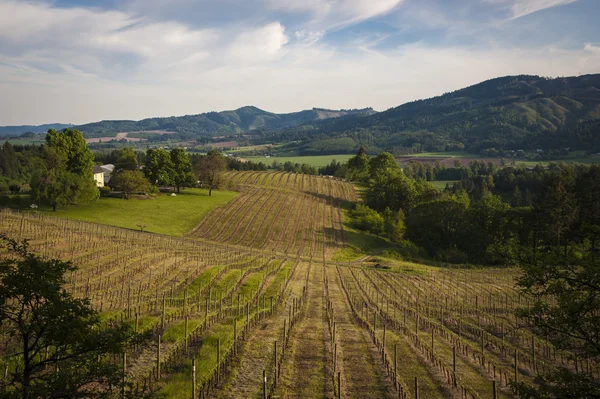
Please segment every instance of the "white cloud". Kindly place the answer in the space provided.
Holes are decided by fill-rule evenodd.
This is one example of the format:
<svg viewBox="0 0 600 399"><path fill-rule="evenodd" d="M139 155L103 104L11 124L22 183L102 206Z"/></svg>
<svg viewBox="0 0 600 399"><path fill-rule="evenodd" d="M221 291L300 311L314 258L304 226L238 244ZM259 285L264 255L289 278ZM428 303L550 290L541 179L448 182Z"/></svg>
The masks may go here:
<svg viewBox="0 0 600 399"><path fill-rule="evenodd" d="M510 13L510 18L515 19L546 9L569 4L576 2L577 0L481 0L487 3L498 4L506 6Z"/></svg>
<svg viewBox="0 0 600 399"><path fill-rule="evenodd" d="M588 52L594 53L600 55L600 46L597 46L591 43L586 43L584 47L584 50Z"/></svg>
<svg viewBox="0 0 600 399"><path fill-rule="evenodd" d="M405 0L304 0L300 1L296 0L267 0L273 9L291 12L309 13L312 17L310 25L319 26L324 29L332 29L337 28L362 21L388 13Z"/></svg>
<svg viewBox="0 0 600 399"><path fill-rule="evenodd" d="M285 27L278 22L274 22L252 30L241 33L233 42L229 47L228 53L235 58L251 61L259 61L270 60L279 58L284 54L283 47L290 40L285 33Z"/></svg>

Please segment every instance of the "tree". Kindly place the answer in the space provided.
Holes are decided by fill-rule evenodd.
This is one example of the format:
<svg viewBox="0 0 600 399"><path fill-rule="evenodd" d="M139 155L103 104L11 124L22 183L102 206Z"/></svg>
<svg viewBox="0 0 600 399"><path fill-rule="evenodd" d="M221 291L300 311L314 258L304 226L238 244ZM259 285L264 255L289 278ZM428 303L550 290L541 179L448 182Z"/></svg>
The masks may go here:
<svg viewBox="0 0 600 399"><path fill-rule="evenodd" d="M392 170L386 169L379 172L370 180L368 189L365 194L367 205L375 210L383 212L387 206L393 211L397 211L401 209L408 214L415 201L418 194L415 185L415 181L406 177L402 171L393 169Z"/></svg>
<svg viewBox="0 0 600 399"><path fill-rule="evenodd" d="M141 171L137 170L124 170L117 173L111 178L110 185L119 191L123 191L126 199L133 193L148 192L150 188L150 184Z"/></svg>
<svg viewBox="0 0 600 399"><path fill-rule="evenodd" d="M418 245L427 250L430 255L438 255L443 256L445 251L458 249L458 246L466 240L465 236L465 232L467 228L467 213L470 203L468 195L463 191L450 196L451 195L445 195L441 198L417 205L406 218L406 237Z"/></svg>
<svg viewBox="0 0 600 399"><path fill-rule="evenodd" d="M86 142L81 133L75 129L65 129L60 132L50 128L46 136L46 140L47 146L54 148L62 158L65 165L65 169L80 176L93 178L93 155L90 150L86 147Z"/></svg>
<svg viewBox="0 0 600 399"><path fill-rule="evenodd" d="M198 162L195 166L195 170L199 180L201 180L204 185L208 186L209 190L209 196L211 196L213 188L217 186L219 182L221 174L226 168L226 161L222 155L216 150L211 150L205 155L199 158Z"/></svg>
<svg viewBox="0 0 600 399"><path fill-rule="evenodd" d="M19 173L19 164L13 147L7 140L0 149L0 172L5 176L9 178L15 178Z"/></svg>
<svg viewBox="0 0 600 399"><path fill-rule="evenodd" d="M369 160L369 172L371 178L375 178L379 173L383 173L391 171L399 171L400 168L393 155L387 152L383 152Z"/></svg>
<svg viewBox="0 0 600 399"><path fill-rule="evenodd" d="M138 170L138 161L137 156L133 148L129 147L125 147L119 151L115 167L116 171L126 170L133 171Z"/></svg>
<svg viewBox="0 0 600 399"><path fill-rule="evenodd" d="M405 232L404 214L401 209L395 213L391 211L388 206L384 211L383 216L384 222L383 229L387 238L394 242L400 241L403 237Z"/></svg>
<svg viewBox="0 0 600 399"><path fill-rule="evenodd" d="M518 252L520 256L519 262L524 272L518 283L523 293L533 298L533 305L518 312L519 316L530 322L530 326L539 334L546 337L558 349L562 349L574 354L579 359L588 359L596 364L600 359L600 344L598 340L600 333L600 263L588 252L580 248L571 248L566 257L559 247L553 247L544 254L530 255L531 249L522 247ZM582 398L600 398L600 386L593 378L583 373L577 375L564 367L541 376L534 388L526 383L515 384L514 388L520 397L545 399Z"/></svg>
<svg viewBox="0 0 600 399"><path fill-rule="evenodd" d="M175 174L172 161L168 152L161 148L156 149L148 149L146 153L147 158L145 164L144 173L151 183L154 184L170 186L173 182L174 174Z"/></svg>
<svg viewBox="0 0 600 399"><path fill-rule="evenodd" d="M364 205L360 204L356 204L355 208L350 212L350 215L353 219L353 223L358 229L369 231L379 236L384 233L384 218L376 211Z"/></svg>
<svg viewBox="0 0 600 399"><path fill-rule="evenodd" d="M67 169L64 158L59 151L54 147L48 145L44 147L44 154L42 167L33 173L30 184L31 188L31 196L34 201L49 203L52 207L54 212L59 207L65 206L72 203L76 204L92 201L99 197L99 192L91 175L86 175L82 176Z"/></svg>
<svg viewBox="0 0 600 399"><path fill-rule="evenodd" d="M174 178L173 180L176 187L178 194L180 191L180 187L188 187L194 185L196 180L192 172L192 166L188 155L184 149L178 148L174 148L170 153L171 161L173 165L174 173Z"/></svg>
<svg viewBox="0 0 600 399"><path fill-rule="evenodd" d="M555 244L560 245L562 237L566 248L567 240L563 236L569 229L576 219L578 210L575 197L569 186L569 177L564 174L547 177L542 189L533 209L535 215L538 220L543 222L544 226L541 233L549 236L549 241L552 241L551 237L556 239Z"/></svg>
<svg viewBox="0 0 600 399"><path fill-rule="evenodd" d="M10 379L0 382L0 398L94 398L109 397L122 382L122 374L118 366L108 359L112 355L121 354L130 343L143 343L143 337L134 333L131 324L120 324L114 327L103 325L97 312L93 310L88 299L75 299L65 288L65 274L77 270L71 263L55 259L44 259L30 252L26 240L22 243L0 236L14 256L0 262L0 324L9 338L6 356L21 365L10 374Z"/></svg>
<svg viewBox="0 0 600 399"><path fill-rule="evenodd" d="M358 151L357 155L349 159L347 163L348 167L348 178L352 180L360 181L364 181L368 177L369 173L369 159L363 146Z"/></svg>

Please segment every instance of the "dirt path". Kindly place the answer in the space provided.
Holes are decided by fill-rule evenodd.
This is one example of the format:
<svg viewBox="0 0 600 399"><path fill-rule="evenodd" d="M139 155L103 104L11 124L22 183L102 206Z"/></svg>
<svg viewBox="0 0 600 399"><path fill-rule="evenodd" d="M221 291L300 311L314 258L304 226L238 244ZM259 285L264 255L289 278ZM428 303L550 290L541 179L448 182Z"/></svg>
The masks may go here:
<svg viewBox="0 0 600 399"><path fill-rule="evenodd" d="M342 397L347 398L393 398L397 395L391 381L387 376L381 363L376 349L366 331L356 324L351 313L351 309L342 290L340 281L335 268L330 266L326 267L329 284L329 293L333 306L336 325L336 341L338 345L338 369L341 373Z"/></svg>
<svg viewBox="0 0 600 399"><path fill-rule="evenodd" d="M293 331L290 340L292 344L289 350L287 360L283 365L281 387L277 392L278 396L289 398L329 398L334 396L333 390L331 360L329 338L326 315L326 304L324 294L324 288L323 275L321 267L313 265L311 270L307 303L307 312Z"/></svg>

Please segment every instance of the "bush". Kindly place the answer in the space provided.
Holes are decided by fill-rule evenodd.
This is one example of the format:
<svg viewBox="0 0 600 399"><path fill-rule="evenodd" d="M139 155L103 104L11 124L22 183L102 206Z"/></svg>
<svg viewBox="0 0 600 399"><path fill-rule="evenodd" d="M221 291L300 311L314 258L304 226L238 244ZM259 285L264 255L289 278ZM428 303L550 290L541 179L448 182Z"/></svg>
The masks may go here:
<svg viewBox="0 0 600 399"><path fill-rule="evenodd" d="M17 194L19 193L21 188L20 185L16 184L11 184L9 187L10 192L13 194Z"/></svg>
<svg viewBox="0 0 600 399"><path fill-rule="evenodd" d="M9 191L9 186L5 184L0 184L0 195L4 195L8 193Z"/></svg>
<svg viewBox="0 0 600 399"><path fill-rule="evenodd" d="M384 220L383 216L376 211L366 206L361 204L357 204L354 210L351 211L350 214L353 220L353 225L359 229L369 231L377 235L381 235L384 231Z"/></svg>
<svg viewBox="0 0 600 399"><path fill-rule="evenodd" d="M111 191L110 187L106 186L103 186L98 188L100 192L100 196L103 197L104 197L108 196L111 192Z"/></svg>

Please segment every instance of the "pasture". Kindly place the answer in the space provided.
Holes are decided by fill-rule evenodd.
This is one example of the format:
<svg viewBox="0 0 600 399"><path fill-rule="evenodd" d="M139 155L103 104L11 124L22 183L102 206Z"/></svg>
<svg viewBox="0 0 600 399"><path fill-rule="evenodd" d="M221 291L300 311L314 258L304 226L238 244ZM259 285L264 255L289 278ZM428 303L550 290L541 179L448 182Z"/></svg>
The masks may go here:
<svg viewBox="0 0 600 399"><path fill-rule="evenodd" d="M286 162L290 162L296 164L307 164L316 167L323 167L329 164L333 160L343 163L355 155L353 154L338 154L334 155L303 156L287 156L283 157L275 156L268 158L264 156L250 156L246 158L254 162L262 162L270 166L271 166L275 160L278 164L283 164Z"/></svg>
<svg viewBox="0 0 600 399"><path fill-rule="evenodd" d="M236 198L239 193L231 191L214 190L212 196L208 196L208 190L202 189L186 189L175 197L165 194L152 198L145 198L141 199L133 198L127 200L119 198L101 198L94 202L82 205L68 206L56 211L44 210L55 216L131 229L140 230L139 224L145 225L144 231L174 236L181 236L195 227L208 212Z"/></svg>

